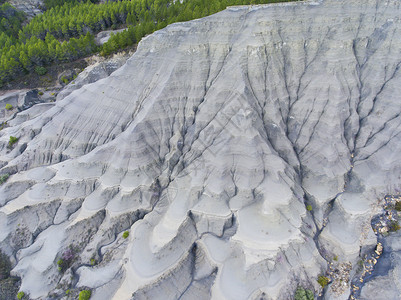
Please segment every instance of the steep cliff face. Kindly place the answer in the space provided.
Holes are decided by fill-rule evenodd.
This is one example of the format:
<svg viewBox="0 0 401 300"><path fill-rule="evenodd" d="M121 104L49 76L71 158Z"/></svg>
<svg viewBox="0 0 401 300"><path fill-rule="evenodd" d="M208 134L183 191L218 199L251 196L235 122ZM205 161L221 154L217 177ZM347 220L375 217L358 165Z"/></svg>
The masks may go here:
<svg viewBox="0 0 401 300"><path fill-rule="evenodd" d="M381 210L376 200L401 189L401 129L400 124L401 66L400 1L328 0L319 2L299 2L291 4L232 8L203 19L172 25L145 38L132 58L109 77L75 91L42 114L22 123L14 122L0 132L1 173L13 174L0 188L0 248L13 258L14 273L22 277L21 288L35 300L50 294L64 296L67 289L91 288L95 299L291 299L298 284L323 294L326 299L348 299L351 279L357 276L357 263L363 255L374 249L377 241L370 224L372 216ZM341 285L321 291L316 279L334 266L343 271ZM390 296L399 295L400 278L389 273L380 279L391 283ZM8 147L9 135L20 138L17 144ZM367 289L379 284L372 279ZM123 238L123 231L129 231L129 237Z"/></svg>

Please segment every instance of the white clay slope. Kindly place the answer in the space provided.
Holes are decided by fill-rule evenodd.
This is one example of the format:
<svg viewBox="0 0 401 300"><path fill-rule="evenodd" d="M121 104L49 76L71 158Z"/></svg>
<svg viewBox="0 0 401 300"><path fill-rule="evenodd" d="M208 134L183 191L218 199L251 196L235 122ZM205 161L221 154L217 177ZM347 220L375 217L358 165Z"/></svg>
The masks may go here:
<svg viewBox="0 0 401 300"><path fill-rule="evenodd" d="M92 289L92 299L291 299L298 284L319 292L317 277L327 269L327 261L336 256L355 265L359 259L360 250L374 246L376 239L369 225L377 198L401 188L401 129L400 125L401 63L400 1L328 0L319 2L299 2L289 4L231 8L209 17L189 22L174 24L143 39L134 55L119 69L110 76L76 90L37 117L0 131L0 173L14 174L0 188L0 248L12 257L15 267L12 272L22 278L21 289L33 299L45 299L49 293L65 296L65 290L83 287ZM59 272L57 262L71 245L75 248L75 260L67 271ZM341 294L326 290L325 299L347 299L350 293L348 282ZM10 135L19 137L18 143L11 152L7 146ZM121 236L126 229L131 233L126 240ZM392 286L401 286L398 277Z"/></svg>

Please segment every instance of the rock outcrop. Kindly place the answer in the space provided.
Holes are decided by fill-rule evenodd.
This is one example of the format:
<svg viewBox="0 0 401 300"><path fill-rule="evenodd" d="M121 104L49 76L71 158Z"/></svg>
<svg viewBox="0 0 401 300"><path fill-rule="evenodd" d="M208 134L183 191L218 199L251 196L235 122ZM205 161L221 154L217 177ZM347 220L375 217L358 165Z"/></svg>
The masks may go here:
<svg viewBox="0 0 401 300"><path fill-rule="evenodd" d="M353 278L358 276L358 261L377 248L377 238L369 222L382 208L378 200L389 194L399 193L401 186L401 137L400 116L401 74L400 1L327 0L316 2L301 2L263 6L233 7L212 16L190 22L174 24L143 39L133 57L110 76L76 90L37 117L0 131L1 174L12 175L0 188L0 249L10 257L14 267L11 274L21 276L21 289L33 299L74 295L81 289L91 289L93 299L290 299L299 285L326 299L349 299ZM388 295L400 295L399 267L394 259L394 269L359 287L363 298L384 282L393 290ZM319 276L328 276L329 286L322 290L317 281ZM398 244L393 240L390 252L399 253ZM9 136L19 137L18 143L10 146Z"/></svg>
<svg viewBox="0 0 401 300"><path fill-rule="evenodd" d="M17 9L23 11L29 19L30 19L39 14L42 13L44 6L43 0L10 0L6 2L8 2Z"/></svg>
<svg viewBox="0 0 401 300"><path fill-rule="evenodd" d="M108 77L112 73L122 66L126 62L130 55L127 53L119 53L108 59L101 59L100 57L96 56L93 57L94 62L91 63L86 69L79 73L77 77L72 79L73 81L60 91L57 96L57 101L63 99L74 91L89 83L93 83L101 79ZM59 76L60 78L63 76Z"/></svg>

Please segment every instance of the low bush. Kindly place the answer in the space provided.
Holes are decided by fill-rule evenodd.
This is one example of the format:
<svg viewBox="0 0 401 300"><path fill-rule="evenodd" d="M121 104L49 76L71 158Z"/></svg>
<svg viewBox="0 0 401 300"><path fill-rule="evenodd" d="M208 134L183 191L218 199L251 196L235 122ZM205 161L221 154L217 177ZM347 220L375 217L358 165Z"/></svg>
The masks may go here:
<svg viewBox="0 0 401 300"><path fill-rule="evenodd" d="M129 231L125 231L122 236L124 239L128 238L129 234Z"/></svg>
<svg viewBox="0 0 401 300"><path fill-rule="evenodd" d="M63 271L63 268L65 264L63 259L60 258L57 262L58 268L59 271Z"/></svg>
<svg viewBox="0 0 401 300"><path fill-rule="evenodd" d="M296 291L295 290L294 300L314 300L314 295L312 291L307 289L301 288L303 287L298 287Z"/></svg>
<svg viewBox="0 0 401 300"><path fill-rule="evenodd" d="M18 142L18 138L13 136L10 136L9 141L9 147L11 147L16 143Z"/></svg>
<svg viewBox="0 0 401 300"><path fill-rule="evenodd" d="M9 175L7 172L6 174L0 175L0 185L7 181L8 177L9 179Z"/></svg>
<svg viewBox="0 0 401 300"><path fill-rule="evenodd" d="M401 201L397 201L395 204L394 209L395 207L395 210L400 212L401 210Z"/></svg>
<svg viewBox="0 0 401 300"><path fill-rule="evenodd" d="M17 299L19 300L22 300L24 298L25 294L22 290L21 293L20 291L17 295Z"/></svg>
<svg viewBox="0 0 401 300"><path fill-rule="evenodd" d="M5 109L8 110L12 110L13 108L14 107L10 104L8 102L5 106Z"/></svg>
<svg viewBox="0 0 401 300"><path fill-rule="evenodd" d="M37 66L36 68L35 66L35 72L39 75L41 76L46 74L47 73L47 69L44 67Z"/></svg>
<svg viewBox="0 0 401 300"><path fill-rule="evenodd" d="M317 280L317 281L322 288L324 288L328 285L329 281L329 280L326 276L320 275Z"/></svg>
<svg viewBox="0 0 401 300"><path fill-rule="evenodd" d="M67 85L69 82L68 78L64 76L62 78L61 76L61 81L65 84Z"/></svg>
<svg viewBox="0 0 401 300"><path fill-rule="evenodd" d="M306 208L308 211L312 211L313 209L312 205L307 205Z"/></svg>
<svg viewBox="0 0 401 300"><path fill-rule="evenodd" d="M89 300L91 296L91 291L89 290L84 290L80 292L79 295L79 300Z"/></svg>

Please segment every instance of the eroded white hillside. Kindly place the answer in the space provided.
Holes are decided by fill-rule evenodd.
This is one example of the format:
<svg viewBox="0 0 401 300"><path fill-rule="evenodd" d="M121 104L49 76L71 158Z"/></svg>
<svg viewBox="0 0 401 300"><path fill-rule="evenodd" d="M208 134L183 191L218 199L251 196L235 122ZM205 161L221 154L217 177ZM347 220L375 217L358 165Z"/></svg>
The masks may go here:
<svg viewBox="0 0 401 300"><path fill-rule="evenodd" d="M316 295L321 291L316 279L328 269L328 263L351 263L353 269L343 287L336 292L329 288L324 291L325 299L349 299L351 278L355 275L358 259L376 246L376 238L370 225L371 218L378 210L377 200L401 188L400 66L401 62L400 1L328 0L320 2L233 8L200 20L172 25L145 38L132 58L112 75L75 91L38 116L2 130L0 134L1 172L13 174L0 188L0 248L13 258L15 265L13 272L22 278L21 289L33 299L45 298L49 293L64 296L67 289L90 288L95 299L291 299L298 284L313 290ZM392 284L391 295L399 295L400 277L385 277ZM7 148L10 134L20 139L12 149ZM57 262L63 256L65 264L59 272ZM121 237L128 229L129 238Z"/></svg>

